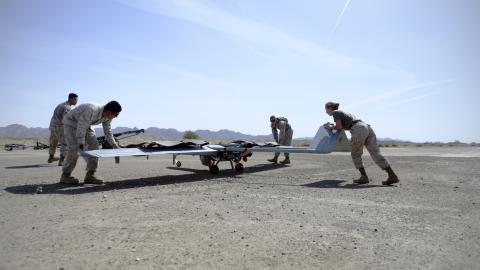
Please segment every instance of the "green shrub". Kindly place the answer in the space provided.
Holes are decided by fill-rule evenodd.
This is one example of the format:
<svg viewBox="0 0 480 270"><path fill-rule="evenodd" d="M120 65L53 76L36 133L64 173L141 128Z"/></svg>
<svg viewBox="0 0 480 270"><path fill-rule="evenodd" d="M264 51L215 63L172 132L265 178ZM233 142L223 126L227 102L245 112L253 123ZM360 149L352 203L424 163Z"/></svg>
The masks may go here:
<svg viewBox="0 0 480 270"><path fill-rule="evenodd" d="M199 138L198 134L194 133L196 132L190 131L185 131L183 135L183 139L197 139Z"/></svg>

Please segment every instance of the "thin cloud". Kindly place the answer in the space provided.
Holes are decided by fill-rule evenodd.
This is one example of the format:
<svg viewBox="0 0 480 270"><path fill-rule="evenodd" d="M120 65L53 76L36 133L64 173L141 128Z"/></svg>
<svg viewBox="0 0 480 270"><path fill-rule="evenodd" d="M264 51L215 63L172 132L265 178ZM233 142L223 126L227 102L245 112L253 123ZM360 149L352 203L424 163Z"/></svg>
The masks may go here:
<svg viewBox="0 0 480 270"><path fill-rule="evenodd" d="M305 39L290 34L271 26L227 12L208 0L197 0L193 1L187 0L115 0L119 3L132 8L153 14L189 22L195 25L214 30L230 37L241 45L257 54L270 54L272 59L279 59L290 55L303 57L309 61L314 60L316 64L329 70L334 69L338 72L357 74L361 73L366 77L378 77L387 78L392 81L403 83L411 76L410 72L391 66L383 66L347 56ZM350 2L348 0L341 15L343 15ZM340 23L341 17L336 22Z"/></svg>
<svg viewBox="0 0 480 270"><path fill-rule="evenodd" d="M428 93L416 96L411 98L405 99L392 103L389 104L379 108L379 110L383 110L389 108L405 104L409 104L420 100L434 95L437 94L434 92L430 92Z"/></svg>
<svg viewBox="0 0 480 270"><path fill-rule="evenodd" d="M367 98L351 104L344 106L349 108L349 109L357 107L368 104L375 103L381 101L382 101L391 97L397 95L414 90L419 89L427 88L429 87L441 85L453 82L454 80L450 79L448 80L444 80L422 83L407 87L391 91L377 95L373 96Z"/></svg>
<svg viewBox="0 0 480 270"><path fill-rule="evenodd" d="M327 40L327 44L328 44L331 38L335 32L342 19L345 12L350 3L351 0L347 0L341 12L338 17L336 22Z"/></svg>
<svg viewBox="0 0 480 270"><path fill-rule="evenodd" d="M231 14L217 7L209 1L174 1L138 0L134 1L126 0L117 0L118 2L131 7L148 12L164 16L187 21L224 33L231 36L269 49L289 51L317 59L318 61L325 62L336 65L351 65L353 61L351 58L334 52L324 47L298 37L291 35L273 27L263 24Z"/></svg>

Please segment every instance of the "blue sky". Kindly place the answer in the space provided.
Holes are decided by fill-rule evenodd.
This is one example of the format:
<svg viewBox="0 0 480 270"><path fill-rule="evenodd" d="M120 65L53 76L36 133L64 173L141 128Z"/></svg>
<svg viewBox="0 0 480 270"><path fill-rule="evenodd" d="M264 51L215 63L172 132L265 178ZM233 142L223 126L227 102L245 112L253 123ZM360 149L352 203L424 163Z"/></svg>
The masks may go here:
<svg viewBox="0 0 480 270"><path fill-rule="evenodd" d="M340 102L340 108L354 114L372 125L378 136L418 141L451 141L480 142L479 107L480 60L480 1L472 0L345 0L290 1L268 0L195 1L177 0L0 0L0 99L0 126L17 123L32 127L47 127L54 107L72 91L78 93L80 103L89 102L105 103L111 100L119 101L124 109L112 126L175 128L179 130L229 129L249 134L268 134L270 114L286 116L294 127L294 137L312 136L320 124L333 120L324 111L324 103L331 100Z"/></svg>

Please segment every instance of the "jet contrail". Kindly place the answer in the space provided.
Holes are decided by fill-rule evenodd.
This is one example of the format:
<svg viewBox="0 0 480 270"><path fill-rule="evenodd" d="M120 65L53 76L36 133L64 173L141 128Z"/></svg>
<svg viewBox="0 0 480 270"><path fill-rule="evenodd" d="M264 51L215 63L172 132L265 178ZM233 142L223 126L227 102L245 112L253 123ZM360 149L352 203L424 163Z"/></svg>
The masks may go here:
<svg viewBox="0 0 480 270"><path fill-rule="evenodd" d="M347 0L340 14L337 19L336 23L330 34L328 38L327 43L328 44L330 40L337 28L343 16L343 15L347 8L351 0Z"/></svg>
<svg viewBox="0 0 480 270"><path fill-rule="evenodd" d="M411 98L401 100L378 108L379 111L382 110L396 106L409 103L420 100L433 95L437 93L433 92L430 92L425 94L416 96Z"/></svg>
<svg viewBox="0 0 480 270"><path fill-rule="evenodd" d="M423 83L421 83L414 85L398 89L390 91L377 95L368 97L364 99L351 104L349 104L343 107L348 107L349 109L357 107L364 105L381 101L396 95L400 94L417 89L427 88L430 87L450 83L456 81L453 79L448 79L446 80L434 81Z"/></svg>

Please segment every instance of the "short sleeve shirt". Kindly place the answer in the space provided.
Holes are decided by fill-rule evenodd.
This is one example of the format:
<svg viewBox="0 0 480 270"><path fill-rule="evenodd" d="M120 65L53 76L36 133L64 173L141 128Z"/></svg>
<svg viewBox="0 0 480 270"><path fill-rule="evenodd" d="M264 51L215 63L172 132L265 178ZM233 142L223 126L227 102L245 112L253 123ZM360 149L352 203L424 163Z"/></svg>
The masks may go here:
<svg viewBox="0 0 480 270"><path fill-rule="evenodd" d="M350 130L354 123L361 121L360 119L349 113L341 111L342 110L335 110L337 111L333 111L332 115L334 119L335 123L338 120L340 120L342 124L342 128L346 130Z"/></svg>

